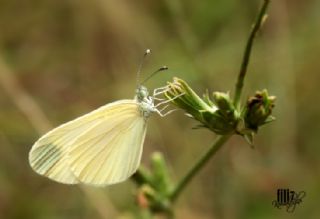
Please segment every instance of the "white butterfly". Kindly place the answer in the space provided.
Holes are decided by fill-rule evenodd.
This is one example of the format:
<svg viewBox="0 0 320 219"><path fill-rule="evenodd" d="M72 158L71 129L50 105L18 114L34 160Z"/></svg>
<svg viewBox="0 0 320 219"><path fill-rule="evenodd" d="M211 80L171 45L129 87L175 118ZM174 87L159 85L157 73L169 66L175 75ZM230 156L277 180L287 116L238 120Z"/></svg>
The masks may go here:
<svg viewBox="0 0 320 219"><path fill-rule="evenodd" d="M123 181L130 177L139 167L146 130L146 123L149 116L153 113L157 113L161 116L165 116L168 112L164 115L156 108L170 101L164 101L155 105L154 100L156 96L166 91L167 87L159 88L154 90L153 96L149 96L146 88L140 85L137 89L135 98L131 100L122 100L107 104L91 112L64 124L50 131L35 142L29 154L29 161L32 168L38 173L58 182L68 184L76 184L81 183L99 186L103 186L118 183Z"/></svg>

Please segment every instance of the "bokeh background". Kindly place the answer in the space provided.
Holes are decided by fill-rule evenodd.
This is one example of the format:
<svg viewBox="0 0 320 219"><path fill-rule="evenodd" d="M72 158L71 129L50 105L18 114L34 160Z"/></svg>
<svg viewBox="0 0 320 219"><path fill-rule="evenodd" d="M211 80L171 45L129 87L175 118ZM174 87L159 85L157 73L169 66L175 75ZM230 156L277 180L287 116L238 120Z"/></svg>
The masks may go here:
<svg viewBox="0 0 320 219"><path fill-rule="evenodd" d="M51 128L114 100L132 98L134 94L137 68L144 50L150 47L153 52L143 67L143 76L147 75L164 64L171 69L158 75L147 83L149 90L162 86L176 76L184 79L200 94L206 91L233 91L247 36L262 0L206 0L202 1L180 0L141 1L118 0L69 0L65 1L35 0L28 1L10 0L0 0L0 219L44 219L131 218L136 211L134 195L135 187L130 181L103 189L61 185L38 175L32 171L28 163L28 151L39 136ZM278 120L262 128L255 140L256 147L252 149L241 137L233 137L208 164L186 189L176 204L177 218L221 218L225 219L248 218L319 218L320 185L319 166L320 141L319 137L320 123L319 85L320 53L320 0L280 0L271 2L268 19L256 40L245 84L243 101L257 90L267 88L270 94L278 96L274 113ZM148 167L150 155L155 151L162 151L169 165L172 177L176 181L182 177L204 150L210 146L215 136L207 130L192 130L196 123L178 111L162 119L155 115L150 119L142 163ZM306 191L307 195L292 215L271 205L278 188L289 188L296 191Z"/></svg>

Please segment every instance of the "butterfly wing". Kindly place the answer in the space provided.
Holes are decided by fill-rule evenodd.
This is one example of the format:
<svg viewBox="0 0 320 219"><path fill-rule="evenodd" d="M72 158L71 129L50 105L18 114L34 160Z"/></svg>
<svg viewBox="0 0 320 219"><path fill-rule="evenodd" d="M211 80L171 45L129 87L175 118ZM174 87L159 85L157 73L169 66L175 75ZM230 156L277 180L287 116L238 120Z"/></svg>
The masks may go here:
<svg viewBox="0 0 320 219"><path fill-rule="evenodd" d="M146 130L146 124L145 120L141 115L137 105L132 105L122 104L117 106L115 113L107 117L97 125L93 129L89 130L77 139L70 148L68 155L69 163L72 171L79 181L83 183L99 186L103 186L118 183L123 181L130 177L137 169L140 163L142 151Z"/></svg>
<svg viewBox="0 0 320 219"><path fill-rule="evenodd" d="M138 105L135 100L121 100L101 107L85 115L58 127L49 132L39 139L33 146L29 154L29 161L32 168L38 173L58 182L69 184L75 184L81 182L85 182L79 174L75 174L81 164L75 160L79 159L81 163L97 152L98 146L102 147L101 143L96 144L93 142L99 142L98 139L104 137L103 139L114 138L116 134L120 139L127 139L128 142L131 136L132 144L136 148L130 150L131 152L135 149L137 154L131 154L133 160L135 165L139 165L141 156L142 146L145 134L145 122L144 118L140 116ZM115 148L120 140L107 142L106 139L103 143L105 148ZM76 159L77 153L75 153L84 150L88 150L91 155L86 158L86 154L83 154ZM125 127L135 127L137 131L127 132ZM86 149L88 145L94 145L93 150ZM138 136L132 136L133 132ZM86 168L88 171L90 168ZM81 177L79 179L77 175ZM130 165L131 163L126 164Z"/></svg>

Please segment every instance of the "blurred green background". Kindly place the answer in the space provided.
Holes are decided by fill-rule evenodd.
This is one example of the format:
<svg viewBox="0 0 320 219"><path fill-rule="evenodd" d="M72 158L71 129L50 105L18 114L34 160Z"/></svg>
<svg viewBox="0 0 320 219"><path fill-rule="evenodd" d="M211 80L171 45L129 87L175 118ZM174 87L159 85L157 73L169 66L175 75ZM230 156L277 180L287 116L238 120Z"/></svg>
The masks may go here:
<svg viewBox="0 0 320 219"><path fill-rule="evenodd" d="M145 48L151 48L153 52L143 67L143 74L147 75L164 64L171 69L154 77L147 85L150 90L162 86L174 76L183 78L200 94L206 91L233 91L246 40L253 21L261 4L262 0L206 0L200 1L162 0L158 1L100 0L87 1L81 0L54 1L46 0L19 1L15 0L0 0L0 219L45 219L130 218L131 213L136 211L134 196L135 187L130 181L103 189L62 185L40 176L32 171L28 163L28 151L39 136L53 127L77 117L111 101L134 97L136 71ZM247 218L319 218L320 186L319 164L320 142L319 134L320 126L319 82L320 56L320 0L281 0L272 1L268 12L269 17L255 43L243 94L243 101L256 90L268 89L270 94L278 96L274 113L278 121L262 128L256 139L256 148L252 149L241 137L234 137L218 153L184 191L176 206L177 218ZM176 180L181 178L205 149L210 146L215 136L207 130L192 130L196 123L178 111L164 118L155 115L149 121L143 160L144 165L148 165L150 154L154 151L162 151L169 164L172 177ZM292 214L275 208L271 204L278 188L289 188L296 191L306 191L307 195Z"/></svg>

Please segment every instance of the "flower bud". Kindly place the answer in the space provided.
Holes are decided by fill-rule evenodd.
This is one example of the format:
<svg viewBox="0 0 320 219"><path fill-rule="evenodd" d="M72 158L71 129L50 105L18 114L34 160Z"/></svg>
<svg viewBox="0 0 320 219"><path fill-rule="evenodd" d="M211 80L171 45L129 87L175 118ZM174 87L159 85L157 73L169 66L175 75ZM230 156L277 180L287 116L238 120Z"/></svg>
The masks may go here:
<svg viewBox="0 0 320 219"><path fill-rule="evenodd" d="M219 134L223 135L233 133L237 125L238 119L236 115L237 113L228 93L218 92L214 92L213 95L214 102L219 110L215 111L210 120L210 126L212 130L218 134Z"/></svg>
<svg viewBox="0 0 320 219"><path fill-rule="evenodd" d="M259 127L265 124L274 120L274 116L271 116L272 110L274 108L275 96L269 96L267 90L262 90L264 91L257 91L255 95L254 96L249 98L246 105L243 116L245 125L245 127L254 131L257 132Z"/></svg>
<svg viewBox="0 0 320 219"><path fill-rule="evenodd" d="M191 116L202 123L204 122L202 117L202 113L203 111L207 112L212 113L217 109L215 106L211 106L198 96L191 88L186 82L181 79L177 78L173 78L173 84L172 82L168 82L169 89L165 94L166 98L170 100L174 104L178 107L184 110Z"/></svg>
<svg viewBox="0 0 320 219"><path fill-rule="evenodd" d="M188 115L199 121L202 124L198 127L205 127L218 134L224 135L234 132L237 122L237 118L235 109L229 96L230 95L226 93L218 92L213 93L213 97L214 101L211 101L208 94L203 95L203 99L200 98L191 88L186 82L181 79L175 78L173 82L174 83L168 82L169 89L164 95L170 100L178 107L186 111Z"/></svg>
<svg viewBox="0 0 320 219"><path fill-rule="evenodd" d="M226 112L230 112L234 111L235 108L234 107L231 99L230 98L229 93L217 92L213 92L213 97L214 101L219 109L224 111Z"/></svg>
<svg viewBox="0 0 320 219"><path fill-rule="evenodd" d="M149 170L140 167L138 172L133 179L137 183L138 187L138 191L137 200L139 205L143 208L148 208L155 212L164 212L169 210L171 205L169 197L171 193L173 186L168 172L168 168L164 159L163 155L159 152L154 152L151 157L151 169Z"/></svg>

